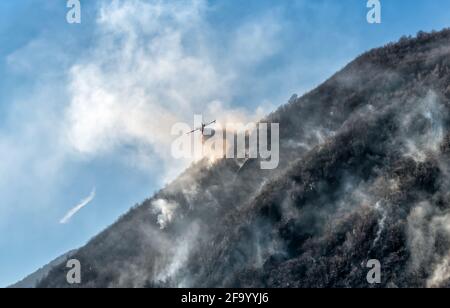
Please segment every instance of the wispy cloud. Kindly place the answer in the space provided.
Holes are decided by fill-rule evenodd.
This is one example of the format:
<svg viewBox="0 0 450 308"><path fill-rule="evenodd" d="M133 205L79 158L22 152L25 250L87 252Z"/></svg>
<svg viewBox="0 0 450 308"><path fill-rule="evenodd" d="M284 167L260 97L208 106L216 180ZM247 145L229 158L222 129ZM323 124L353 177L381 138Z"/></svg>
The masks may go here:
<svg viewBox="0 0 450 308"><path fill-rule="evenodd" d="M64 224L68 223L71 218L78 212L83 208L89 204L91 202L92 202L96 195L96 189L94 188L88 197L84 199L77 205L73 208L60 220L60 224Z"/></svg>

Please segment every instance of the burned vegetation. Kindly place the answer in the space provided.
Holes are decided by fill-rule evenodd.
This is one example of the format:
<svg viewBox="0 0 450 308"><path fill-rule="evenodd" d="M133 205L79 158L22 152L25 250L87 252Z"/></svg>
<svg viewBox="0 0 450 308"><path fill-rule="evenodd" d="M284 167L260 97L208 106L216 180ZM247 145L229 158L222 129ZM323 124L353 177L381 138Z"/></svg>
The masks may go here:
<svg viewBox="0 0 450 308"><path fill-rule="evenodd" d="M201 162L191 167L175 181L151 198L132 210L74 254L82 265L82 283L78 287L418 287L450 287L450 136L449 132L450 88L450 29L439 32L421 33L415 38L406 38L362 55L316 89L299 98L294 95L289 103L267 117L268 121L280 123L280 164L277 170L260 170L258 161L222 160L215 163ZM65 263L53 269L40 283L39 287L74 287L67 284ZM380 260L382 268L381 284L368 284L366 263L372 259Z"/></svg>

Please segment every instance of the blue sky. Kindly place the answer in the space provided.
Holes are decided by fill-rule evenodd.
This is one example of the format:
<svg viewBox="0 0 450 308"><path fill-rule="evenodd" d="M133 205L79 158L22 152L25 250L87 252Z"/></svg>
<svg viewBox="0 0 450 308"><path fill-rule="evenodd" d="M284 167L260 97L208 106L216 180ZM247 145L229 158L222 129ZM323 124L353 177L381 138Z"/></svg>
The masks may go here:
<svg viewBox="0 0 450 308"><path fill-rule="evenodd" d="M82 24L73 26L66 22L66 6L64 0L0 0L0 286L6 286L22 278L66 251L81 246L134 205L149 197L179 173L189 162L175 162L168 156L170 125L177 121L191 121L194 113L205 113L206 118L219 115L251 120L257 112L264 113L287 101L293 93L301 94L319 84L362 52L421 30L441 29L450 25L450 2L445 0L382 0L382 25L369 25L366 21L367 8L365 0L298 0L122 1L82 0ZM96 189L95 198L66 224L59 223L67 212Z"/></svg>

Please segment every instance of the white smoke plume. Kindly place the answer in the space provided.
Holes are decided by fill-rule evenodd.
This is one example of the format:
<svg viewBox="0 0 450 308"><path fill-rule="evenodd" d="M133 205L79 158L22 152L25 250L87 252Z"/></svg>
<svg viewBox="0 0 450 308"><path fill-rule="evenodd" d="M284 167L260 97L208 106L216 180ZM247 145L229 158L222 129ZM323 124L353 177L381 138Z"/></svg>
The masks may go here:
<svg viewBox="0 0 450 308"><path fill-rule="evenodd" d="M437 152L438 151L444 137L443 111L438 98L434 92L430 91L426 98L416 106L414 110L406 114L402 124L404 128L409 128L406 133L405 140L406 149L405 156L413 158L417 162L424 162L426 159L428 154ZM416 129L412 128L419 123L423 123L423 127Z"/></svg>
<svg viewBox="0 0 450 308"><path fill-rule="evenodd" d="M427 287L429 288L433 288L440 287L442 283L449 280L450 278L450 257L448 256L442 260L442 262L436 265L434 271L432 275L428 280L427 283Z"/></svg>
<svg viewBox="0 0 450 308"><path fill-rule="evenodd" d="M387 217L387 213L386 208L385 210L381 201L378 201L375 206L375 210L380 213L381 217L378 222L378 227L377 234L372 246L375 247L378 242L380 239L383 232L384 231Z"/></svg>
<svg viewBox="0 0 450 308"><path fill-rule="evenodd" d="M162 230L166 228L168 224L172 222L175 216L175 212L176 210L179 206L178 204L174 202L170 202L166 200L160 199L158 199L152 203L152 207L153 213L157 215L157 222Z"/></svg>
<svg viewBox="0 0 450 308"><path fill-rule="evenodd" d="M168 261L160 270L155 276L155 282L167 282L168 279L174 279L180 271L185 265L189 258L192 251L197 245L198 238L201 231L200 225L196 222L194 222L188 226L185 231L185 234L181 236L170 246L169 253ZM183 277L178 283L177 287L186 287L188 284L187 277Z"/></svg>
<svg viewBox="0 0 450 308"><path fill-rule="evenodd" d="M450 237L450 214L446 213L442 213L434 208L427 202L422 202L414 208L408 218L408 245L411 252L410 270L414 272L419 270L425 266L432 264L432 273L426 283L427 287L439 287L444 283L450 279L450 250L444 255L437 253L436 248L438 237L443 236Z"/></svg>
<svg viewBox="0 0 450 308"><path fill-rule="evenodd" d="M257 121L265 114L265 109L247 110L230 106L233 93L231 84L237 76L236 71L242 58L236 59L233 52L227 59L219 59L215 53L214 42L210 36L205 18L207 3L203 0L169 2L132 0L103 2L97 22L100 40L91 52L72 67L70 77L71 102L66 114L67 122L66 133L70 146L77 152L89 157L104 154L124 146L136 150L135 164L146 169L162 162L165 169L164 182L171 180L193 160L172 160L170 146L175 137L170 135L172 126L177 122L192 123L194 114L202 114L205 120L214 119L221 123ZM251 38L249 31L257 31L259 40L252 42L252 50L258 63L272 54L270 48L276 37L273 32L279 31L275 20L271 17L265 31L258 31L259 27L243 26L241 34ZM229 42L237 49L243 44L248 48L249 42ZM262 43L266 47L258 48Z"/></svg>

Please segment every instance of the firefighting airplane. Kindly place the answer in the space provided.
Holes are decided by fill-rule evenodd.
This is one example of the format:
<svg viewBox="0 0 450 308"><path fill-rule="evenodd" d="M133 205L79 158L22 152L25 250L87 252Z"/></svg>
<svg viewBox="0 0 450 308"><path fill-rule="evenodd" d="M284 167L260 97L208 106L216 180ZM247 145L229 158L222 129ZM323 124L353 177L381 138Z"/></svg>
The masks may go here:
<svg viewBox="0 0 450 308"><path fill-rule="evenodd" d="M191 134L197 131L201 131L201 132L204 137L204 134L205 128L211 125L216 123L216 120L213 121L207 124L204 124L202 123L201 127L198 128L194 130L187 133L187 135Z"/></svg>

